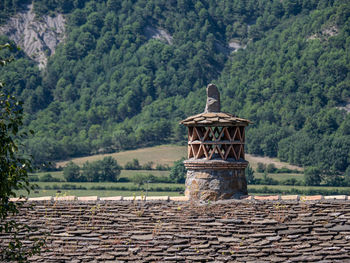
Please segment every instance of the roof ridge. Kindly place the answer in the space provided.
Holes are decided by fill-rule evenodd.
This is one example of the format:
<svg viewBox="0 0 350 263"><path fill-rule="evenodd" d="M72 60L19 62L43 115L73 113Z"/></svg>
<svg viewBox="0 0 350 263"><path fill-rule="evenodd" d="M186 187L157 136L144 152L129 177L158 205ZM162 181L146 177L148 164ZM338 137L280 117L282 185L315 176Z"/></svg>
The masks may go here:
<svg viewBox="0 0 350 263"><path fill-rule="evenodd" d="M48 201L78 201L85 202L108 201L171 201L186 202L190 201L188 197L184 196L126 196L128 197L118 196L103 197L95 196L87 196L79 197L71 195L65 195L61 196L45 196L41 197L19 198L10 198L10 201L14 202L29 201L33 202ZM312 201L323 201L321 200L332 201L336 200L339 201L350 201L349 195L329 195L325 196L321 195L313 195L309 196L301 195L247 195L242 197L239 199L235 199L219 200L214 202L221 202L248 201L297 201L301 202Z"/></svg>

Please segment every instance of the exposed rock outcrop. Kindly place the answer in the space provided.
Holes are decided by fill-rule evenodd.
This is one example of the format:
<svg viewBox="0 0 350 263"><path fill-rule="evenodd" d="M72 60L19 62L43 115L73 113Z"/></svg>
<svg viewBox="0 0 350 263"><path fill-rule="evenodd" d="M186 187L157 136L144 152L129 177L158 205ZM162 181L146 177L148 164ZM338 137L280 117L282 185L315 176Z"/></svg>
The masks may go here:
<svg viewBox="0 0 350 263"><path fill-rule="evenodd" d="M342 105L344 106L337 107L338 109L345 110L349 115L350 113L350 101L349 103Z"/></svg>
<svg viewBox="0 0 350 263"><path fill-rule="evenodd" d="M159 28L155 28L151 26L146 26L144 30L144 33L148 39L160 39L158 40L164 41L171 45L173 40L172 36L169 34L164 30Z"/></svg>
<svg viewBox="0 0 350 263"><path fill-rule="evenodd" d="M44 15L39 19L35 17L35 13L33 11L33 6L31 3L26 10L20 12L10 19L4 26L0 27L0 34L6 35L18 45L31 58L39 63L39 68L44 68L47 63L47 59L50 55L54 54L56 46L64 39L65 25L65 20L62 14L59 14L54 17Z"/></svg>
<svg viewBox="0 0 350 263"><path fill-rule="evenodd" d="M337 26L333 25L332 25L325 28L320 32L314 34L308 37L307 40L313 40L317 39L319 40L326 41L331 37L335 36L339 34L339 29Z"/></svg>
<svg viewBox="0 0 350 263"><path fill-rule="evenodd" d="M227 56L229 56L231 53L236 52L240 49L245 49L246 47L246 45L244 45L238 40L231 40L228 44L228 45L221 43L223 42L216 41L215 44L216 49L220 52L226 55Z"/></svg>
<svg viewBox="0 0 350 263"><path fill-rule="evenodd" d="M242 48L243 49L247 48L246 47L246 45L243 45L240 41L236 40L231 40L229 43L229 48L233 51L231 52L236 52L240 49Z"/></svg>

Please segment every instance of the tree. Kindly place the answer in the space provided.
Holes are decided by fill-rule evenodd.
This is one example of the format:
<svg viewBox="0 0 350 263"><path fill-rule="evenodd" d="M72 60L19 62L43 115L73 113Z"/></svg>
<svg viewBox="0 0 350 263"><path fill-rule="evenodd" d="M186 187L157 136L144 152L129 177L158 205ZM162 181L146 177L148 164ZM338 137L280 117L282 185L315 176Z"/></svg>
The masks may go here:
<svg viewBox="0 0 350 263"><path fill-rule="evenodd" d="M113 157L109 156L105 157L101 160L94 161L92 162L88 162L88 161L83 164L82 171L82 175L79 177L91 182L104 182L102 181L116 182L120 174L121 168Z"/></svg>
<svg viewBox="0 0 350 263"><path fill-rule="evenodd" d="M317 167L307 167L304 171L304 176L305 184L308 186L316 186L320 185L322 179L321 176L321 172L319 168Z"/></svg>
<svg viewBox="0 0 350 263"><path fill-rule="evenodd" d="M99 173L100 169L99 164L97 161L93 162L86 161L83 165L82 170L82 174L86 179L89 182L99 182L100 178L100 174Z"/></svg>
<svg viewBox="0 0 350 263"><path fill-rule="evenodd" d="M248 184L254 184L255 182L254 171L251 167L249 164L245 170L245 174L247 181Z"/></svg>
<svg viewBox="0 0 350 263"><path fill-rule="evenodd" d="M116 182L120 173L121 169L117 162L113 157L109 156L108 157L104 157L100 162L100 181L103 181Z"/></svg>
<svg viewBox="0 0 350 263"><path fill-rule="evenodd" d="M344 174L344 181L346 185L346 186L350 186L350 167L349 165Z"/></svg>
<svg viewBox="0 0 350 263"><path fill-rule="evenodd" d="M141 168L140 163L139 165L139 160L135 158L135 159L132 160L134 161L130 161L126 163L124 168L127 170L140 170Z"/></svg>
<svg viewBox="0 0 350 263"><path fill-rule="evenodd" d="M63 174L67 182L78 182L82 179L80 175L80 167L71 161L70 162L66 164L66 165L63 169Z"/></svg>
<svg viewBox="0 0 350 263"><path fill-rule="evenodd" d="M4 84L0 81L0 221L0 231L1 235L4 233L12 237L7 247L0 247L0 261L13 261L24 262L29 257L36 253L40 253L40 248L43 244L41 240L35 240L34 246L27 248L22 245L23 240L17 237L17 233L32 230L27 225L8 218L10 214L14 215L19 213L20 202L10 202L10 198L17 196L16 190L25 190L29 194L33 187L29 183L28 171L31 171L31 161L23 153L19 139L27 136L26 132L20 132L20 129L23 124L23 112L22 103L18 101L15 97L3 92ZM12 60L0 58L0 65L4 66ZM0 50L7 48L14 48L9 44L4 45L0 45Z"/></svg>
<svg viewBox="0 0 350 263"><path fill-rule="evenodd" d="M257 165L257 172L261 173L265 171L266 169L266 165L262 163L258 162Z"/></svg>
<svg viewBox="0 0 350 263"><path fill-rule="evenodd" d="M140 188L142 186L147 182L148 178L148 176L147 175L139 174L135 174L131 179L132 182Z"/></svg>
<svg viewBox="0 0 350 263"><path fill-rule="evenodd" d="M157 180L155 176L151 174L146 175L142 174L135 174L132 178L131 176L131 181L140 188L142 186L147 183L153 183Z"/></svg>
<svg viewBox="0 0 350 263"><path fill-rule="evenodd" d="M178 183L184 183L186 178L186 170L183 163L184 159L185 158L183 158L179 160L174 162L174 164L170 171L170 177L173 182Z"/></svg>

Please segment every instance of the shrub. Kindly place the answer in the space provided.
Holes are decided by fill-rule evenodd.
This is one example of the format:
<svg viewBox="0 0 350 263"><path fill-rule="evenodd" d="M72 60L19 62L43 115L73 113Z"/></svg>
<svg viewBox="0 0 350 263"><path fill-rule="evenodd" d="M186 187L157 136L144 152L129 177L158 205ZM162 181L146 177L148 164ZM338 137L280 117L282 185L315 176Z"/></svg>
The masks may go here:
<svg viewBox="0 0 350 263"><path fill-rule="evenodd" d="M172 169L167 165L165 165L157 164L155 169L158 170L162 171L166 171Z"/></svg>
<svg viewBox="0 0 350 263"><path fill-rule="evenodd" d="M143 164L141 168L144 170L152 170L153 162L148 162L144 164Z"/></svg>
<svg viewBox="0 0 350 263"><path fill-rule="evenodd" d="M124 169L127 170L141 170L141 165L140 167L139 160L137 159L132 159L134 160L130 162L130 161L125 164Z"/></svg>
<svg viewBox="0 0 350 263"><path fill-rule="evenodd" d="M264 172L266 169L266 165L262 163L258 162L257 164L257 168L256 171L260 173Z"/></svg>
<svg viewBox="0 0 350 263"><path fill-rule="evenodd" d="M132 182L140 188L140 187L146 183L156 182L156 178L155 176L151 174L147 175L141 174L135 174L131 179Z"/></svg>
<svg viewBox="0 0 350 263"><path fill-rule="evenodd" d="M275 173L277 170L274 164L272 163L271 163L267 165L266 170L267 173Z"/></svg>
<svg viewBox="0 0 350 263"><path fill-rule="evenodd" d="M29 182L38 182L39 181L39 177L36 175L30 175L28 179L29 179Z"/></svg>
<svg viewBox="0 0 350 263"><path fill-rule="evenodd" d="M62 181L58 178L53 177L49 172L48 174L44 174L40 179L41 182L60 182Z"/></svg>
<svg viewBox="0 0 350 263"><path fill-rule="evenodd" d="M307 167L304 172L304 176L305 184L308 186L316 186L320 185L322 179L321 176L321 170L317 167Z"/></svg>
<svg viewBox="0 0 350 263"><path fill-rule="evenodd" d="M288 179L287 179L281 182L282 185L296 185L298 181L299 180L297 180L294 178L290 178Z"/></svg>
<svg viewBox="0 0 350 263"><path fill-rule="evenodd" d="M262 177L261 184L268 185L278 185L279 182L270 177L268 177L267 172L264 172L263 179Z"/></svg>
<svg viewBox="0 0 350 263"><path fill-rule="evenodd" d="M131 181L130 178L126 177L122 177L120 178L119 178L118 182L130 182Z"/></svg>
<svg viewBox="0 0 350 263"><path fill-rule="evenodd" d="M53 190L57 190L61 188L56 184L55 183L52 187Z"/></svg>
<svg viewBox="0 0 350 263"><path fill-rule="evenodd" d="M254 184L255 182L254 171L251 167L249 164L245 170L245 174L247 181L248 184Z"/></svg>
<svg viewBox="0 0 350 263"><path fill-rule="evenodd" d="M159 177L155 177L154 179L155 180L151 182L155 183L174 183L172 179L168 176L157 176Z"/></svg>

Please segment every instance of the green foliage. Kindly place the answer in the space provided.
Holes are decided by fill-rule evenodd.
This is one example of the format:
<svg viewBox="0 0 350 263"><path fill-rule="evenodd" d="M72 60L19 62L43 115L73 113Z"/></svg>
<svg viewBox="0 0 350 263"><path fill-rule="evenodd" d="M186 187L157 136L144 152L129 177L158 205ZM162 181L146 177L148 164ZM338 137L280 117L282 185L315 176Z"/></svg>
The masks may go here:
<svg viewBox="0 0 350 263"><path fill-rule="evenodd" d="M269 173L274 173L278 170L277 169L273 163L271 163L267 165L266 168L266 172Z"/></svg>
<svg viewBox="0 0 350 263"><path fill-rule="evenodd" d="M266 169L266 165L262 163L258 162L257 164L257 168L256 171L260 173L263 173Z"/></svg>
<svg viewBox="0 0 350 263"><path fill-rule="evenodd" d="M260 184L267 185L277 185L280 183L276 180L275 180L267 175L267 174L266 170L263 175L263 177L260 181Z"/></svg>
<svg viewBox="0 0 350 263"><path fill-rule="evenodd" d="M65 165L63 169L63 175L67 182L78 182L82 180L82 178L80 175L80 167L71 161Z"/></svg>
<svg viewBox="0 0 350 263"><path fill-rule="evenodd" d="M29 178L29 182L38 182L39 181L39 177L36 175L30 175Z"/></svg>
<svg viewBox="0 0 350 263"><path fill-rule="evenodd" d="M0 231L1 235L9 235L10 239L7 247L0 247L0 261L6 262L10 261L25 262L27 258L40 252L40 249L43 244L41 240L35 239L31 246L26 248L22 246L23 239L16 236L20 233L27 233L33 230L29 226L9 218L9 215L15 215L19 213L18 207L21 205L17 202L10 202L10 198L16 197L16 190L25 190L29 194L33 187L29 182L28 171L31 171L31 161L23 152L23 145L19 142L28 135L24 132L19 132L22 125L23 113L22 103L4 90L4 84L0 81ZM0 56L0 67L5 65L12 60ZM9 44L4 45L0 45L0 50L7 48L12 49L13 47Z"/></svg>
<svg viewBox="0 0 350 263"><path fill-rule="evenodd" d="M16 54L18 64L0 72L11 86L7 87L23 100L26 113L25 125L36 130L36 136L26 141L27 147L38 163L70 157L122 150L172 142L185 142L187 130L177 122L185 117L203 111L205 100L204 87L210 82L215 82L221 91L222 109L252 120L255 124L247 129L247 149L249 153L279 158L284 161L302 166L317 166L327 173L342 174L350 164L348 154L350 147L350 115L338 108L348 103L350 96L349 87L349 10L347 1L274 0L259 2L254 0L240 1L168 1L164 0L104 1L80 0L76 1L58 0L39 0L34 2L34 10L38 15L64 12L67 18L67 35L65 43L59 46L42 75L22 51ZM147 37L147 27L162 28L172 36L172 43ZM20 2L4 0L0 4L3 15L14 14ZM230 54L227 45L233 40L247 47Z"/></svg>
<svg viewBox="0 0 350 263"><path fill-rule="evenodd" d="M316 186L320 185L320 184L322 180L321 174L321 170L317 167L306 167L304 171L304 176L305 184L308 186Z"/></svg>
<svg viewBox="0 0 350 263"><path fill-rule="evenodd" d="M157 164L155 169L161 171L165 171L170 170L170 167L167 165L165 165Z"/></svg>
<svg viewBox="0 0 350 263"><path fill-rule="evenodd" d="M294 185L292 186L297 185L301 185L300 181L299 181L294 178L289 178L291 179L287 179L281 182L281 184L286 185Z"/></svg>
<svg viewBox="0 0 350 263"><path fill-rule="evenodd" d="M342 176L337 174L333 174L331 175L325 175L323 179L325 185L330 186L347 186L344 176Z"/></svg>
<svg viewBox="0 0 350 263"><path fill-rule="evenodd" d="M304 189L292 188L288 187L288 189L270 188L266 186L262 187L264 188L249 188L249 193L257 193L262 194L260 193L273 194L281 194L286 195L290 194L309 195L317 195L321 194L322 195L349 195L350 193L349 189L325 188L312 188Z"/></svg>
<svg viewBox="0 0 350 263"><path fill-rule="evenodd" d="M350 167L348 167L344 174L344 181L346 186L350 186Z"/></svg>
<svg viewBox="0 0 350 263"><path fill-rule="evenodd" d="M142 186L147 183L150 183L155 181L155 177L153 175L135 174L131 179L132 182L140 188Z"/></svg>
<svg viewBox="0 0 350 263"><path fill-rule="evenodd" d="M135 158L134 160L133 158L133 160L126 163L124 167L125 170L139 170L141 169L141 165L139 164L139 160Z"/></svg>
<svg viewBox="0 0 350 263"><path fill-rule="evenodd" d="M170 170L170 174L169 176L172 181L176 183L184 183L186 179L186 170L183 162L185 159L183 158L175 162L174 163Z"/></svg>
<svg viewBox="0 0 350 263"><path fill-rule="evenodd" d="M254 171L251 167L249 164L245 170L245 174L246 178L248 184L254 184L255 182Z"/></svg>
<svg viewBox="0 0 350 263"><path fill-rule="evenodd" d="M22 10L25 4L27 4L32 1L28 0L1 0L0 3L0 24L3 24L7 22L10 17L17 13L17 12Z"/></svg>
<svg viewBox="0 0 350 263"><path fill-rule="evenodd" d="M106 181L111 182L116 182L120 173L121 168L113 157L109 156L105 157L101 160L94 161L92 162L88 162L88 161L83 164L81 178L89 182L102 182Z"/></svg>
<svg viewBox="0 0 350 263"><path fill-rule="evenodd" d="M40 181L43 182L60 182L61 180L52 176L50 173L47 173L40 177Z"/></svg>
<svg viewBox="0 0 350 263"><path fill-rule="evenodd" d="M100 173L99 175L100 170L100 166L98 161L91 162L87 161L83 164L82 171L82 175L86 180L88 182L99 182L100 178Z"/></svg>
<svg viewBox="0 0 350 263"><path fill-rule="evenodd" d="M142 165L141 169L144 170L152 170L152 167L154 163L151 161L152 162L148 162Z"/></svg>
<svg viewBox="0 0 350 263"><path fill-rule="evenodd" d="M121 168L113 157L109 156L108 157L104 157L100 162L99 160L100 166L100 181L116 182L118 180L118 176L120 175Z"/></svg>
<svg viewBox="0 0 350 263"><path fill-rule="evenodd" d="M301 171L294 169L290 169L286 167L284 167L277 169L276 167L276 172L279 173L302 173Z"/></svg>

